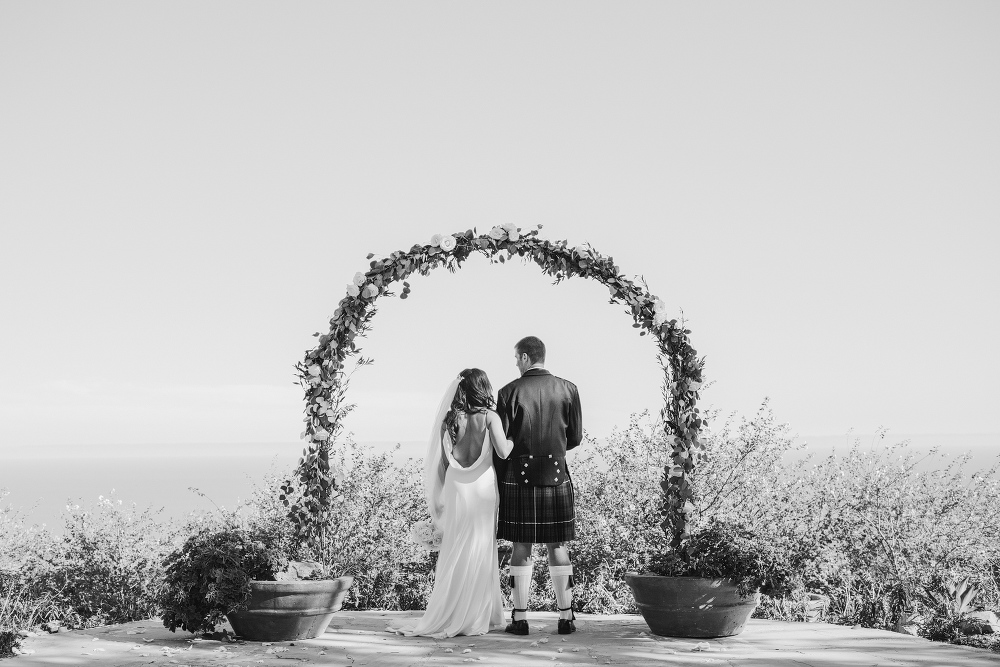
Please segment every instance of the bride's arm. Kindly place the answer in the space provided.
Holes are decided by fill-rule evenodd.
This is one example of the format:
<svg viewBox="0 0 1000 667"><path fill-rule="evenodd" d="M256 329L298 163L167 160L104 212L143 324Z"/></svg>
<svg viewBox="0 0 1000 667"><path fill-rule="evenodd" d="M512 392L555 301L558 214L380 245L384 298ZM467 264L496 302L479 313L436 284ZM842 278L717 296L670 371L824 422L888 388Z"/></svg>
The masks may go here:
<svg viewBox="0 0 1000 667"><path fill-rule="evenodd" d="M506 438L503 430L502 421L498 414L491 410L487 412L487 424L492 445L497 454L502 458L506 459L511 453L513 446L513 441Z"/></svg>
<svg viewBox="0 0 1000 667"><path fill-rule="evenodd" d="M452 450L453 445L450 432L448 430L447 426L442 425L441 447L439 473L442 484L448 467L448 452Z"/></svg>

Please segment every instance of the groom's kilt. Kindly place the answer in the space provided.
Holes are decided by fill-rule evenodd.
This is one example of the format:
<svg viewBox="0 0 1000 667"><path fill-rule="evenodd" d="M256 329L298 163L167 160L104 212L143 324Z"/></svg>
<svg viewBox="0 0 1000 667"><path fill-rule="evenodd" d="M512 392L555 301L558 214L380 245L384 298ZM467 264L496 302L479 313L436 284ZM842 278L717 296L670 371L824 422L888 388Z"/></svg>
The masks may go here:
<svg viewBox="0 0 1000 667"><path fill-rule="evenodd" d="M509 466L502 483L497 535L500 539L526 543L544 543L565 542L575 539L575 519L573 483L569 480L557 486L536 486L517 483L514 466Z"/></svg>

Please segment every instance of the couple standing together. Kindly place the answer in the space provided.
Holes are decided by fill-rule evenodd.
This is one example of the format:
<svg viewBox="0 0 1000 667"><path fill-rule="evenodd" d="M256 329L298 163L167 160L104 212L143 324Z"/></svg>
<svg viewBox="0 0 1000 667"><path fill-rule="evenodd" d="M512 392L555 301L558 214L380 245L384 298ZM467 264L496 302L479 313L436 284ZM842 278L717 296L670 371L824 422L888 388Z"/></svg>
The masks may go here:
<svg viewBox="0 0 1000 667"><path fill-rule="evenodd" d="M577 386L544 370L545 345L532 335L515 344L515 359L521 377L502 388L494 404L492 387L484 371L466 368L448 387L436 417L425 459L425 488L431 515L443 533L433 591L424 615L415 626L401 629L402 634L444 638L459 635L479 635L503 624L503 618L496 537L513 542L510 572L514 610L506 632L525 636L529 631L526 615L533 568L531 556L533 544L541 543L547 546L549 572L559 608L558 632L565 635L575 631L572 603L572 569L565 543L575 538L574 492L566 462L566 451L579 445L582 439L581 409Z"/></svg>

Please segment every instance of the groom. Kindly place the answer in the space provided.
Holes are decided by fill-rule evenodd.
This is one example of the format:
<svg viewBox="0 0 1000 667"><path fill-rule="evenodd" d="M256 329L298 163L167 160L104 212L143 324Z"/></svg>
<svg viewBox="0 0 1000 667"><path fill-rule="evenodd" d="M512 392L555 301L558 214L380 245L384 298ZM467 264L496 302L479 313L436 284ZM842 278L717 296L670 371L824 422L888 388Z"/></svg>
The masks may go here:
<svg viewBox="0 0 1000 667"><path fill-rule="evenodd" d="M572 566L564 543L575 538L574 490L566 463L566 451L580 445L582 438L581 405L575 384L553 375L544 368L545 346L537 337L528 336L515 345L515 361L521 377L502 388L498 393L497 410L508 438L514 443L503 472L498 468L500 499L498 537L513 542L510 572L514 606L512 620L505 632L526 636L529 631L526 618L533 565L531 556L533 543L544 543L547 547L549 571L560 612L558 634L568 634L576 631L572 608Z"/></svg>

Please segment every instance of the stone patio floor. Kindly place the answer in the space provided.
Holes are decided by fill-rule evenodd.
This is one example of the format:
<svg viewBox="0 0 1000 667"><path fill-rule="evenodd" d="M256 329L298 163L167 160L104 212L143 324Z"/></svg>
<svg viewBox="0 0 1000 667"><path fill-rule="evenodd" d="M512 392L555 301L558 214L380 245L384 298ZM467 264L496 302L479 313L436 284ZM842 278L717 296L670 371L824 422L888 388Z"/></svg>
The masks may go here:
<svg viewBox="0 0 1000 667"><path fill-rule="evenodd" d="M171 633L154 620L25 638L21 648L34 653L4 660L4 667L67 665L107 666L174 665L234 667L317 665L347 667L425 667L473 665L494 666L547 665L685 665L833 667L915 666L942 667L1000 666L1000 654L980 649L948 645L896 633L820 623L790 623L752 619L740 636L713 640L676 639L651 635L640 615L599 616L579 615L575 635L558 636L555 613L532 613L530 636L517 637L496 631L484 636L439 640L401 637L386 631L387 626L400 627L423 612L339 612L327 632L318 639L268 644L197 639L186 632Z"/></svg>

